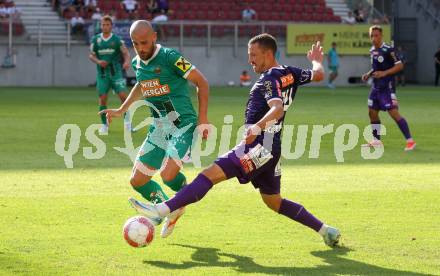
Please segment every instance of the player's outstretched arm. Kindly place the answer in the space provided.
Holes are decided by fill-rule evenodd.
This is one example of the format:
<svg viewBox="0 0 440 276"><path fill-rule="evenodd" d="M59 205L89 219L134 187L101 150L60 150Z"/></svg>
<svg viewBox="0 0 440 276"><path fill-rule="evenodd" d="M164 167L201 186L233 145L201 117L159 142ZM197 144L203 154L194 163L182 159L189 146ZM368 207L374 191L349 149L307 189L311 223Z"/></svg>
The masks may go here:
<svg viewBox="0 0 440 276"><path fill-rule="evenodd" d="M274 124L282 117L284 113L284 108L282 99L272 100L273 101L267 102L270 108L268 112L255 124L250 127L247 131L246 135L244 139L246 144L251 144L262 131L268 128Z"/></svg>
<svg viewBox="0 0 440 276"><path fill-rule="evenodd" d="M117 109L107 109L103 110L98 113L100 115L105 113L106 115L108 124L110 124L112 120L112 117L121 117L128 109L131 104L137 100L142 96L142 91L140 86L137 82L134 87L132 89L129 95L122 105Z"/></svg>
<svg viewBox="0 0 440 276"><path fill-rule="evenodd" d="M317 43L312 45L312 48L308 51L307 56L308 60L312 63L312 68L313 74L312 81L317 82L321 81L323 80L325 76L324 69L322 64L324 55L323 53L323 49L321 46L320 41L317 41Z"/></svg>
<svg viewBox="0 0 440 276"><path fill-rule="evenodd" d="M209 124L208 117L208 112L209 90L209 84L207 80L204 76L198 69L193 69L189 74L187 78L190 81L196 86L198 95L198 116L199 116L198 120L198 124L201 125L205 124ZM204 129L203 133L201 133L203 139L206 139L209 133L209 129Z"/></svg>

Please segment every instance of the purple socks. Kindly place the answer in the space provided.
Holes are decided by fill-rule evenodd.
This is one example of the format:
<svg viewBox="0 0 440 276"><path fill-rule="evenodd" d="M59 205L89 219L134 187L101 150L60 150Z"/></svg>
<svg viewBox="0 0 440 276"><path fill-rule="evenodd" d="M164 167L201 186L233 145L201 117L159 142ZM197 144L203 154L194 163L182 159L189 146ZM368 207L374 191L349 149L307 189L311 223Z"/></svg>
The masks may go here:
<svg viewBox="0 0 440 276"><path fill-rule="evenodd" d="M290 201L283 198L278 213L286 216L302 224L311 228L317 232L319 231L323 224L323 223L311 214L301 205L297 203Z"/></svg>
<svg viewBox="0 0 440 276"><path fill-rule="evenodd" d="M398 124L399 128L403 134L406 139L410 139L411 137L411 136L410 132L409 127L406 120L403 117L398 121L395 122Z"/></svg>
<svg viewBox="0 0 440 276"><path fill-rule="evenodd" d="M182 188L174 197L164 203L169 207L171 212L172 212L180 208L190 204L198 201L204 197L209 190L213 187L213 183L203 174L199 174L193 181L193 182Z"/></svg>

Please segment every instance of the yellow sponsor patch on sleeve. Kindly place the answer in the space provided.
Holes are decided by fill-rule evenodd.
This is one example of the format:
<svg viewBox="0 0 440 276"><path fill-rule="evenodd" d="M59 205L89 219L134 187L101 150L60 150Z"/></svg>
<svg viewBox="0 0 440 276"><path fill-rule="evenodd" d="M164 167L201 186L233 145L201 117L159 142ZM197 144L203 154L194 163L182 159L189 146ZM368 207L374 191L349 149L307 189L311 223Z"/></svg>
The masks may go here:
<svg viewBox="0 0 440 276"><path fill-rule="evenodd" d="M189 70L191 67L193 65L182 56L176 61L175 66L178 68L183 72L185 72Z"/></svg>

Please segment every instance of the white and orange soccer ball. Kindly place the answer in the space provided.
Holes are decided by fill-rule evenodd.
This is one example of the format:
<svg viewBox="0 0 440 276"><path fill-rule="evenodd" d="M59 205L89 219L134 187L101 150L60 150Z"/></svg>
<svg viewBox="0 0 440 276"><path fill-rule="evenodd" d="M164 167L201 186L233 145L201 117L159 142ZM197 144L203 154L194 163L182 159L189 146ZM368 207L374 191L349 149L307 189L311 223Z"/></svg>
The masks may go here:
<svg viewBox="0 0 440 276"><path fill-rule="evenodd" d="M155 228L150 220L143 216L136 216L128 219L123 227L123 236L126 241L130 245L134 247L144 247L149 245L153 241L154 237Z"/></svg>

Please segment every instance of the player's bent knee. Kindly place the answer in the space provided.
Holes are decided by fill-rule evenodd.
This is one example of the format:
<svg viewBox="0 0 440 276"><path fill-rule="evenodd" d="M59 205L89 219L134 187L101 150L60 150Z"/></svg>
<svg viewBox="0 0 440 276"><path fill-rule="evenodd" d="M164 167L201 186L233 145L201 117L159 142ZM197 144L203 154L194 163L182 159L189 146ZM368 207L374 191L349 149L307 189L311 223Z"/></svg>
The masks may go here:
<svg viewBox="0 0 440 276"><path fill-rule="evenodd" d="M280 208L282 199L279 195L270 195L270 196L262 194L262 198L267 207L276 212L278 212Z"/></svg>
<svg viewBox="0 0 440 276"><path fill-rule="evenodd" d="M163 181L165 181L169 182L173 180L174 180L178 173L178 171L174 172L175 171L167 171L165 170L161 172L160 175Z"/></svg>
<svg viewBox="0 0 440 276"><path fill-rule="evenodd" d="M130 181L131 186L136 187L141 186L145 184L149 181L150 181L151 177L147 177L143 176L141 177L136 175L132 175L134 176L131 176Z"/></svg>

